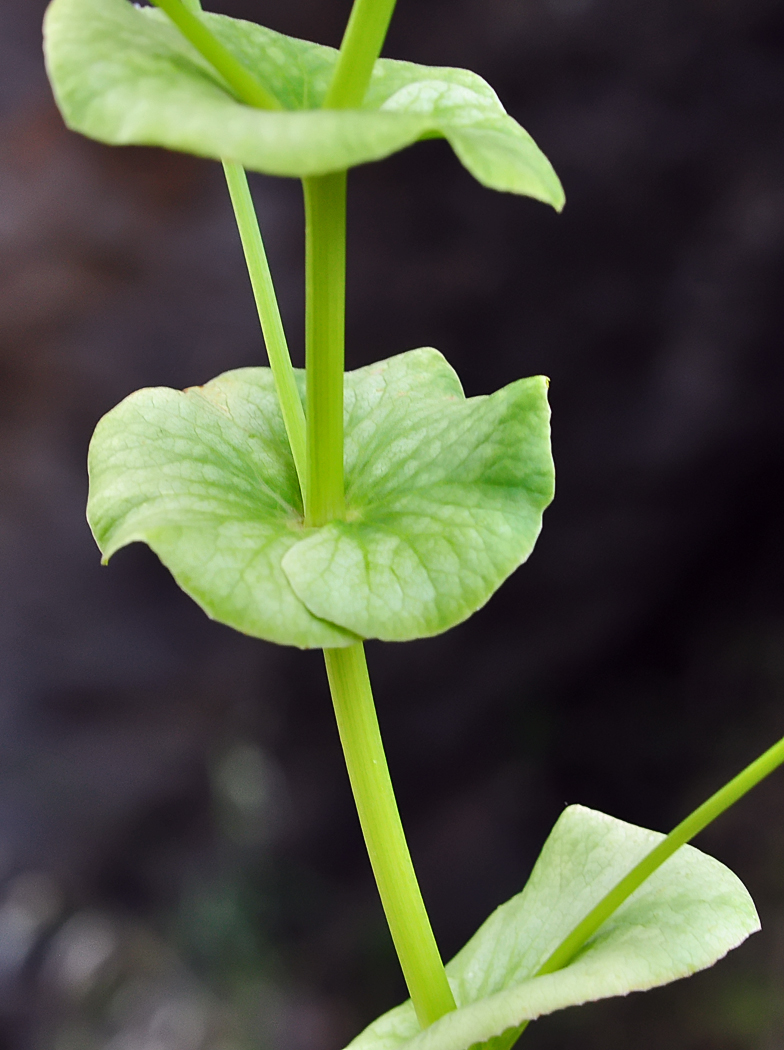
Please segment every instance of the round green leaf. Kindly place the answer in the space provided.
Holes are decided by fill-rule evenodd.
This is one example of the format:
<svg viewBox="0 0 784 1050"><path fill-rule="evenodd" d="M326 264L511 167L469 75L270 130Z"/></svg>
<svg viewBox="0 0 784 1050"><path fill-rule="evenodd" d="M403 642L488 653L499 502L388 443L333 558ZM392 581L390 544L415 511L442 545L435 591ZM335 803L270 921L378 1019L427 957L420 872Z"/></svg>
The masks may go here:
<svg viewBox="0 0 784 1050"><path fill-rule="evenodd" d="M543 510L553 497L554 474L550 450L547 381L542 377L519 380L490 396L465 398L455 373L437 350L427 348L409 352L346 375L346 441L345 452L347 520L321 527L288 551L281 564L294 590L311 612L362 636L398 641L438 634L471 616L530 554L540 530Z"/></svg>
<svg viewBox="0 0 784 1050"><path fill-rule="evenodd" d="M320 110L337 56L335 49L288 37L253 23L208 13L201 15L210 30L282 104L284 112L254 109L236 100L218 74L158 9L137 8L126 0L52 0L45 19L45 55L55 97L69 127L110 144L157 145L217 159L233 160L252 170L274 175L303 177L337 171L388 156L424 137L443 136L449 140L461 161L480 182L492 188L531 196L561 208L564 193L549 163L528 134L506 112L492 89L477 75L461 69L430 67L390 60L378 60L362 108L350 110Z"/></svg>
<svg viewBox="0 0 784 1050"><path fill-rule="evenodd" d="M421 1032L410 1000L376 1020L350 1044L351 1050L463 1050L475 1046L511 1046L520 1023L573 1005L663 985L710 966L760 928L755 906L741 881L721 863L690 846L682 846L609 918L567 967L550 975L532 976L574 927L664 836L579 806L566 808L547 840L524 891L496 910L446 968L458 1008Z"/></svg>
<svg viewBox="0 0 784 1050"><path fill-rule="evenodd" d="M105 560L128 543L142 540L154 549L182 587L213 617L248 634L300 647L341 647L362 636L394 640L435 634L466 618L484 602L533 547L553 487L545 380L524 379L490 396L466 400L454 371L435 349L419 349L345 375L347 521L313 529L304 529L301 497L269 369L243 368L183 392L158 387L135 392L100 421L90 446L88 518ZM303 391L304 373L296 375Z"/></svg>

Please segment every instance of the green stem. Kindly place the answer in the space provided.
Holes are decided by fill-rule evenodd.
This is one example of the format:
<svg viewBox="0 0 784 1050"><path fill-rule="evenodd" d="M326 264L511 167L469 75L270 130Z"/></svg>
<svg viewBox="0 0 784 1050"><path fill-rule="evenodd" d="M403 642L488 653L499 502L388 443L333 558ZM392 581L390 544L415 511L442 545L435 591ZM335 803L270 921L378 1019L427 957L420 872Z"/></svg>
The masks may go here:
<svg viewBox="0 0 784 1050"><path fill-rule="evenodd" d="M371 78L373 67L381 52L395 6L396 0L355 0L343 38L335 71L324 101L325 108L353 108L361 105Z"/></svg>
<svg viewBox="0 0 784 1050"><path fill-rule="evenodd" d="M424 1028L456 1007L415 875L396 804L382 745L362 643L343 649L326 649L324 655L340 737L368 854L394 944L420 1025ZM303 179L306 220L306 341L308 478L305 523L311 526L322 525L345 515L343 460L343 386L345 310L346 172ZM356 0L325 105L337 108L360 104L394 7L394 0Z"/></svg>
<svg viewBox="0 0 784 1050"><path fill-rule="evenodd" d="M245 172L240 164L224 161L223 166L239 232L271 368L275 382L284 422L301 488L304 494L306 487L306 426L303 405L298 391L269 266Z"/></svg>
<svg viewBox="0 0 784 1050"><path fill-rule="evenodd" d="M343 389L345 298L346 210L346 171L303 179L306 226L306 326L307 450L308 478L306 486L305 523L309 526L319 526L344 517L343 430Z"/></svg>
<svg viewBox="0 0 784 1050"><path fill-rule="evenodd" d="M325 650L324 654L341 742L360 821L374 875L393 940L420 1025L424 1028L456 1008L416 878L396 804L379 730L362 642L346 648Z"/></svg>
<svg viewBox="0 0 784 1050"><path fill-rule="evenodd" d="M218 71L240 100L248 105L258 108L272 110L279 110L283 108L279 101L259 83L256 79L213 34L206 26L200 17L179 0L153 0L156 6L162 9L199 53Z"/></svg>
<svg viewBox="0 0 784 1050"><path fill-rule="evenodd" d="M341 741L366 846L393 941L420 1025L424 1028L456 1008L415 875L396 804L379 731L362 643L343 649L326 649L324 655ZM346 172L303 179L306 216L306 332L308 495L305 525L320 525L345 515L343 464L343 389L345 277ZM387 31L396 0L355 0L334 75L323 104L330 109L360 106Z"/></svg>

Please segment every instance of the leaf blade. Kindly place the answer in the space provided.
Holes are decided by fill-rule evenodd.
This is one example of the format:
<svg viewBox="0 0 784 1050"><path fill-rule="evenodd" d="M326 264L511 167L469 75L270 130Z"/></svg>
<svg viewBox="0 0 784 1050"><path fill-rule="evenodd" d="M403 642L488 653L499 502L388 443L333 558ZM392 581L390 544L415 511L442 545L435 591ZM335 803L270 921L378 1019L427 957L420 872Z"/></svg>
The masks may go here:
<svg viewBox="0 0 784 1050"><path fill-rule="evenodd" d="M128 542L147 541L186 591L213 617L242 631L280 643L309 647L348 645L360 637L399 639L436 633L469 616L529 554L540 529L542 512L553 494L545 379L521 380L488 397L466 399L454 372L437 350L425 347L345 375L346 466L348 520L305 529L299 488L269 368L239 369L185 392L159 388L136 391L99 422L90 449L88 518L105 560ZM294 373L302 395L305 373Z"/></svg>

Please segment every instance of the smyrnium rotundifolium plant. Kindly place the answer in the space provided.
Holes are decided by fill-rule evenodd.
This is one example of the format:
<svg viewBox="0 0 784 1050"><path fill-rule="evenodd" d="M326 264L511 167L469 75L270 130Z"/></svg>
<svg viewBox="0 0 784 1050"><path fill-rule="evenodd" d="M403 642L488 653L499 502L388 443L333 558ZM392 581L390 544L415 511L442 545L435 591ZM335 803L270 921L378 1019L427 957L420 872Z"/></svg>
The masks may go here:
<svg viewBox="0 0 784 1050"><path fill-rule="evenodd" d="M411 349L352 372L344 373L345 250L347 171L430 137L445 138L464 167L485 187L538 199L560 211L563 189L548 160L486 82L472 72L379 58L395 0L355 0L340 51L202 10L198 0L155 0L156 7L139 7L125 0L52 0L45 19L45 58L56 99L68 126L105 143L157 145L222 162L266 344L270 366L231 370L200 387L144 389L131 394L98 423L90 446L88 520L105 561L130 542L145 541L209 616L247 634L279 644L323 649L342 747L374 875L411 999L375 1021L350 1044L358 1050L460 1050L511 1047L531 1019L568 1006L664 984L711 965L760 927L754 905L737 876L687 842L784 759L782 740L665 836L582 807L570 805L557 821L522 892L498 908L444 968L415 876L387 769L363 649L363 640L405 641L441 633L471 616L531 554L554 490L546 377L523 378L487 396L466 398L456 373L436 348ZM306 368L293 369L245 170L302 180L306 223Z"/></svg>

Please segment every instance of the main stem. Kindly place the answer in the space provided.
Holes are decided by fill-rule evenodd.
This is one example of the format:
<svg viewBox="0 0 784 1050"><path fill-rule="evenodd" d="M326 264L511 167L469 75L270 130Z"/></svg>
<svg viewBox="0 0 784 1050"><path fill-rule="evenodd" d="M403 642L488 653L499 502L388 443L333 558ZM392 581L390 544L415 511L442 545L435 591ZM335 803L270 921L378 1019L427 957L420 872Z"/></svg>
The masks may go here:
<svg viewBox="0 0 784 1050"><path fill-rule="evenodd" d="M303 179L306 227L306 371L307 475L305 513L305 526L320 526L344 517L343 430L343 398L347 173L337 173Z"/></svg>
<svg viewBox="0 0 784 1050"><path fill-rule="evenodd" d="M325 661L343 750L361 825L376 882L400 963L420 1024L424 1027L456 1008L415 875L396 804L381 740L362 643L347 648L325 650ZM319 526L344 517L343 417L346 191L346 173L303 179L306 217L306 298L307 472L305 526Z"/></svg>
<svg viewBox="0 0 784 1050"><path fill-rule="evenodd" d="M386 917L401 966L420 1024L424 1028L456 1008L415 874L398 811L383 748L362 643L347 648L325 650L325 660L341 742L366 846Z"/></svg>
<svg viewBox="0 0 784 1050"><path fill-rule="evenodd" d="M400 964L421 1026L426 1027L456 1007L419 888L397 808L383 748L362 643L344 649L325 649L324 656L341 742L369 858ZM343 411L347 173L341 172L303 179L306 225L306 377L307 475L305 507L305 527L321 526L345 516L343 457ZM394 6L394 0L357 0L343 43L337 72L325 105L351 105L360 103Z"/></svg>

